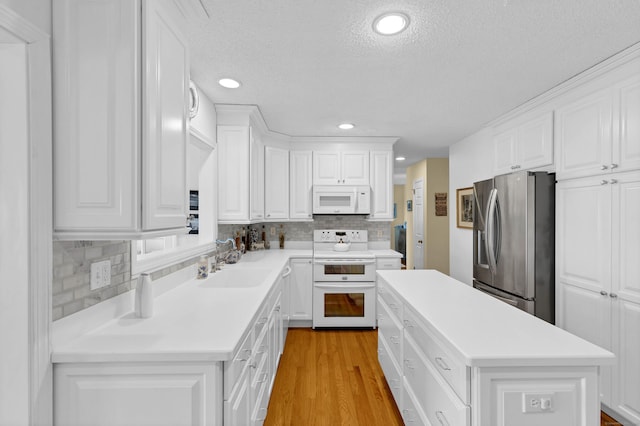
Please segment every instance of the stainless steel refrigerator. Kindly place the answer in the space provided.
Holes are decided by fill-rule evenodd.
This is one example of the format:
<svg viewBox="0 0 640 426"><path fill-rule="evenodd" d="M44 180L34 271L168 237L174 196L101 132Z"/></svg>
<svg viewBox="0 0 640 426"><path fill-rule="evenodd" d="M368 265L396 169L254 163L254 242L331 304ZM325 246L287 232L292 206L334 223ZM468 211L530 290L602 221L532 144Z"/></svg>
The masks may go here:
<svg viewBox="0 0 640 426"><path fill-rule="evenodd" d="M555 267L554 258L555 236L555 174L544 172L530 172L525 171L498 176L488 180L474 183L473 247L473 287L551 323L555 323Z"/></svg>

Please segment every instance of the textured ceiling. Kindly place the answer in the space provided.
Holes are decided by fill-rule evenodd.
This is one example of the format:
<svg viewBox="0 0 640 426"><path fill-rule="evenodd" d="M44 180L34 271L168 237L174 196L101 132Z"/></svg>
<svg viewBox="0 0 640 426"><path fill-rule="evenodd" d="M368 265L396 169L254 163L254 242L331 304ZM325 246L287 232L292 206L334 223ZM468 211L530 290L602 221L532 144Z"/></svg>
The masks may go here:
<svg viewBox="0 0 640 426"><path fill-rule="evenodd" d="M422 0L400 1L364 0L202 0L210 19L190 19L188 36L192 49L192 77L214 103L258 104L270 130L294 136L397 136L395 152L408 158L405 166L426 157L448 156L448 146L473 133L486 123L640 40L640 0ZM402 11L412 19L409 28L397 36L380 36L372 31L372 20L386 11ZM242 81L241 89L231 90L219 87L216 80L227 75ZM350 131L341 131L335 126L342 122L354 122L357 127Z"/></svg>

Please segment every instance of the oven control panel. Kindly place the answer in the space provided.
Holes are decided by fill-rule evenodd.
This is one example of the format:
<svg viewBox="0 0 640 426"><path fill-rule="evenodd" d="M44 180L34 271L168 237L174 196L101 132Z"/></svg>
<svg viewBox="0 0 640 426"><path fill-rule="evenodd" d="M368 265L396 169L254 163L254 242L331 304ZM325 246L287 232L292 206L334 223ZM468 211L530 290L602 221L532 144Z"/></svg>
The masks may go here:
<svg viewBox="0 0 640 426"><path fill-rule="evenodd" d="M368 240L368 235L367 230L314 230L314 242L338 242L341 240L346 243L349 242L362 242L366 243Z"/></svg>

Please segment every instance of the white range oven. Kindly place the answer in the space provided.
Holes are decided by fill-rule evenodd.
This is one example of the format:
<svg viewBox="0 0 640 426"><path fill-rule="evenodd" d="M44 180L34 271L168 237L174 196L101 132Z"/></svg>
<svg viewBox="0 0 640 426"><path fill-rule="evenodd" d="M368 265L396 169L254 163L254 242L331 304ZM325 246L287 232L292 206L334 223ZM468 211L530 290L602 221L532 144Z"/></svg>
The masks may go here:
<svg viewBox="0 0 640 426"><path fill-rule="evenodd" d="M367 245L367 231L317 230L314 232L313 291L313 328L320 327L376 327L375 312L376 295L375 256L371 253L366 251Z"/></svg>

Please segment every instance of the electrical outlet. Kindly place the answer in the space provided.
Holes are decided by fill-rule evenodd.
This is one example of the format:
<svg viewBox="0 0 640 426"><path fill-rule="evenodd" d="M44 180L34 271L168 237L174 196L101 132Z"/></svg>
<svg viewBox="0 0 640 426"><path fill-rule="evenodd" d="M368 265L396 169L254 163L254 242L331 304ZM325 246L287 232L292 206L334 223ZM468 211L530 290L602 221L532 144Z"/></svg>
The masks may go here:
<svg viewBox="0 0 640 426"><path fill-rule="evenodd" d="M276 228L274 227L270 227L270 234L271 236L275 236L276 234Z"/></svg>
<svg viewBox="0 0 640 426"><path fill-rule="evenodd" d="M382 230L378 230L377 233L377 237L383 237L383 232Z"/></svg>
<svg viewBox="0 0 640 426"><path fill-rule="evenodd" d="M526 413L553 412L553 401L554 393L540 394L523 393L522 404L522 412Z"/></svg>
<svg viewBox="0 0 640 426"><path fill-rule="evenodd" d="M95 262L91 264L91 272L90 289L93 290L98 289L105 286L110 285L111 281L111 261L106 259L105 261Z"/></svg>

